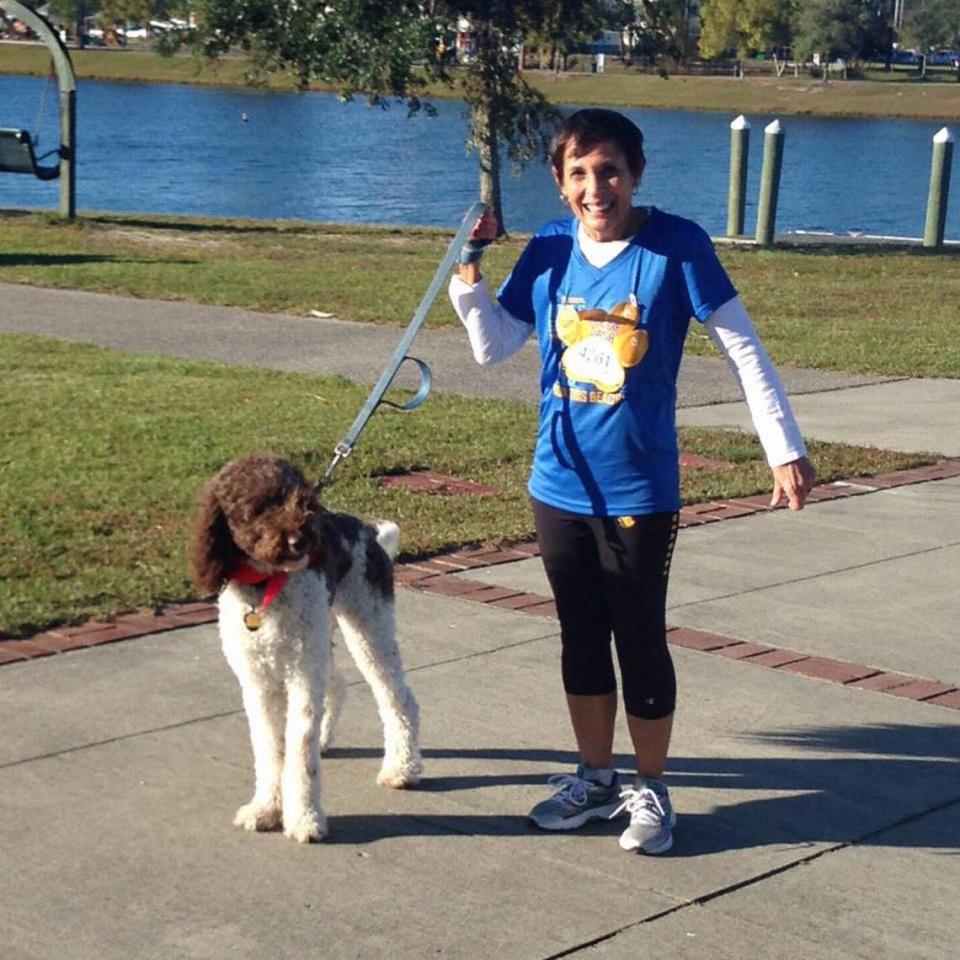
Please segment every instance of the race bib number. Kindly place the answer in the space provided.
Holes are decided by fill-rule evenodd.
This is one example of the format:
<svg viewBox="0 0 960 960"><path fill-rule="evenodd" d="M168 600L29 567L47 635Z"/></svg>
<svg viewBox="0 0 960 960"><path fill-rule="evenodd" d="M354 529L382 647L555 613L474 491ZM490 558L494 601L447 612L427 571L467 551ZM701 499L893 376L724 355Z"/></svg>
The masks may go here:
<svg viewBox="0 0 960 960"><path fill-rule="evenodd" d="M561 358L561 367L569 379L592 384L605 393L616 393L624 385L626 369L640 363L647 350L648 336L646 331L636 327L640 310L635 298L620 303L609 312L597 309L578 310L570 304L560 305L556 320L557 336L567 346Z"/></svg>

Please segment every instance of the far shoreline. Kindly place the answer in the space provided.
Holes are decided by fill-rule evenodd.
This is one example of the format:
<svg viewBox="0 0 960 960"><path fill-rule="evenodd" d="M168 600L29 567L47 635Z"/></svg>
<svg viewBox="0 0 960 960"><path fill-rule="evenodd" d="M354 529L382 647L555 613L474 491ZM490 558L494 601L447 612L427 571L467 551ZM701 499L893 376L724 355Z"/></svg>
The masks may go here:
<svg viewBox="0 0 960 960"><path fill-rule="evenodd" d="M666 78L619 68L603 74L526 71L527 79L555 104L589 104L623 108L674 110L753 115L934 120L950 124L960 121L960 83L950 79L924 79L904 73L885 79L823 81L806 77L709 77L675 74ZM234 89L252 86L246 80L247 59L231 56L208 64L188 54L165 58L149 50L91 49L69 51L78 79L109 82L190 84ZM0 76L47 76L49 57L43 45L18 42L0 42ZM423 99L460 100L457 89L433 85L423 92ZM294 85L276 74L260 87L270 90L294 90ZM312 83L310 92L338 92L333 87Z"/></svg>

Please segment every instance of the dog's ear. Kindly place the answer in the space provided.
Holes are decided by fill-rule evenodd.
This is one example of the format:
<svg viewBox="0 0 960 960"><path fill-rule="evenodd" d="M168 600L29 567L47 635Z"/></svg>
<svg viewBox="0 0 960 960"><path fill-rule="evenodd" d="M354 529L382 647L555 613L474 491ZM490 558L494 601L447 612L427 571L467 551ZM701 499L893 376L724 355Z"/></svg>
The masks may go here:
<svg viewBox="0 0 960 960"><path fill-rule="evenodd" d="M217 593L229 577L237 556L237 552L223 511L216 495L214 482L203 487L198 500L198 511L195 519L190 548L190 576L195 585L205 594Z"/></svg>

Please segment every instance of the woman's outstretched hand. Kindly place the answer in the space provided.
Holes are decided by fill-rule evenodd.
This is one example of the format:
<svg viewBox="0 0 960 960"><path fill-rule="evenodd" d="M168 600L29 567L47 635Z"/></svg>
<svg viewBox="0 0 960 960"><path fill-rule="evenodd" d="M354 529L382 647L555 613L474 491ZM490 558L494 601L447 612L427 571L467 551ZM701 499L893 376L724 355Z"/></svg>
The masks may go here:
<svg viewBox="0 0 960 960"><path fill-rule="evenodd" d="M485 240L490 241L495 240L500 233L500 226L498 221L491 209L487 207L482 215L478 220L470 234L470 240Z"/></svg>
<svg viewBox="0 0 960 960"><path fill-rule="evenodd" d="M802 457L794 461L781 465L772 468L774 483L770 506L778 506L785 498L791 510L799 511L803 508L807 497L814 484L816 476L814 468L806 457Z"/></svg>

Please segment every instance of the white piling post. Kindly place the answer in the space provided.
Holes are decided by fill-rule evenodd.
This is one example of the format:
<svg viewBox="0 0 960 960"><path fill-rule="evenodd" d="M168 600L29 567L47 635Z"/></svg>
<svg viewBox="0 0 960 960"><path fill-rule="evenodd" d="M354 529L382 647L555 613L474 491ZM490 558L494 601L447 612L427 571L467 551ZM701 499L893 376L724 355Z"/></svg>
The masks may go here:
<svg viewBox="0 0 960 960"><path fill-rule="evenodd" d="M760 245L769 246L773 243L777 204L782 164L784 134L779 120L774 120L764 128L764 148L761 173L760 193L756 234L756 242Z"/></svg>
<svg viewBox="0 0 960 960"><path fill-rule="evenodd" d="M944 126L933 138L933 153L923 243L923 247L938 247L943 245L952 164L953 138L948 128Z"/></svg>
<svg viewBox="0 0 960 960"><path fill-rule="evenodd" d="M727 236L743 235L750 128L750 122L741 114L730 125L731 135L727 222Z"/></svg>

